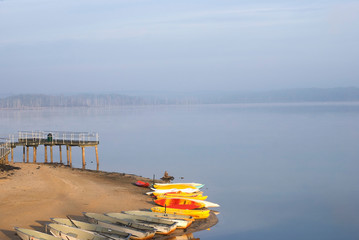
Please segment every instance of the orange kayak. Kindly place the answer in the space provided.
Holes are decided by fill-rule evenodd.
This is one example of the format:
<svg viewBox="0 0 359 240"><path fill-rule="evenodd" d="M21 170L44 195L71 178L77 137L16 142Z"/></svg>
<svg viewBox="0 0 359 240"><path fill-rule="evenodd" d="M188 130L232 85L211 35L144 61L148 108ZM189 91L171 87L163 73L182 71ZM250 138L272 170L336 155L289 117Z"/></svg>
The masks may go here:
<svg viewBox="0 0 359 240"><path fill-rule="evenodd" d="M169 208L182 209L186 209L193 210L191 209L201 208L205 206L205 205L199 202L193 201L189 199L171 198L166 198L164 199L160 199L154 200L156 204L160 205L161 206L165 206Z"/></svg>

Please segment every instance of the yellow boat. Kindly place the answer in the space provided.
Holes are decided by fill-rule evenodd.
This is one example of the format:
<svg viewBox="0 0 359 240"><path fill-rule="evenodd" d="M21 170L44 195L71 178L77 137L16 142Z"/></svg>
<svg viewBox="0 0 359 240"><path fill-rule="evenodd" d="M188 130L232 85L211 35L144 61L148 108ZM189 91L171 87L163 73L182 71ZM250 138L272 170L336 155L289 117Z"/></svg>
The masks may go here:
<svg viewBox="0 0 359 240"><path fill-rule="evenodd" d="M162 195L167 196L174 196L176 195L178 197L189 197L194 195L201 196L202 196L203 192L202 191L198 192L190 193L179 191L175 192L170 192L166 193L156 192L152 192L153 195L157 197Z"/></svg>
<svg viewBox="0 0 359 240"><path fill-rule="evenodd" d="M196 187L188 184L176 184L160 185L156 184L152 186L154 187L152 188L159 189L197 189Z"/></svg>
<svg viewBox="0 0 359 240"><path fill-rule="evenodd" d="M211 210L193 210L181 209L177 209L161 207L153 207L152 206L151 211L156 212L172 214L185 215L191 216L195 218L196 219L204 219L209 217L210 211Z"/></svg>
<svg viewBox="0 0 359 240"><path fill-rule="evenodd" d="M185 196L177 194L167 194L165 195L159 195L158 194L157 199L170 198L180 198L178 197L182 198L191 199L202 200L206 200L208 196L204 196L200 195L201 196L195 195L189 196Z"/></svg>

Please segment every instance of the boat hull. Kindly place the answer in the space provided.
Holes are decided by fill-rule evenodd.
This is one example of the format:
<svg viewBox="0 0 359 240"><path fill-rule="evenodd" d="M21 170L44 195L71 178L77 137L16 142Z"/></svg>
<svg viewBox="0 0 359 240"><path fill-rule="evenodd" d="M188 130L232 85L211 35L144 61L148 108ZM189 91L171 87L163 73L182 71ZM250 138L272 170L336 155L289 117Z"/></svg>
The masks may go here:
<svg viewBox="0 0 359 240"><path fill-rule="evenodd" d="M167 198L163 199L160 199L154 200L155 203L161 206L165 206L169 208L182 209L188 209L190 210L204 207L204 204L199 203L195 201L189 199L171 198Z"/></svg>
<svg viewBox="0 0 359 240"><path fill-rule="evenodd" d="M133 215L122 213L107 213L104 215L109 216L117 219L124 220L129 220L137 222L139 224L146 226L152 227L157 230L156 231L157 234L162 234L167 235L171 233L176 230L177 226L177 222L167 219L162 219L160 218L147 216Z"/></svg>
<svg viewBox="0 0 359 240"><path fill-rule="evenodd" d="M30 229L21 228L15 227L16 234L23 240L61 240L61 238L57 237L44 233L40 232Z"/></svg>
<svg viewBox="0 0 359 240"><path fill-rule="evenodd" d="M158 217L156 218L168 219L173 221L177 223L177 228L182 229L184 229L190 226L194 220L194 218L188 218L188 216L180 215L175 215L160 213L153 212L147 211L124 211L123 213L131 215L143 216Z"/></svg>
<svg viewBox="0 0 359 240"><path fill-rule="evenodd" d="M210 210L193 210L177 209L161 207L153 207L152 206L151 211L155 212L173 214L184 215L191 216L196 219L203 219L208 218L210 214Z"/></svg>

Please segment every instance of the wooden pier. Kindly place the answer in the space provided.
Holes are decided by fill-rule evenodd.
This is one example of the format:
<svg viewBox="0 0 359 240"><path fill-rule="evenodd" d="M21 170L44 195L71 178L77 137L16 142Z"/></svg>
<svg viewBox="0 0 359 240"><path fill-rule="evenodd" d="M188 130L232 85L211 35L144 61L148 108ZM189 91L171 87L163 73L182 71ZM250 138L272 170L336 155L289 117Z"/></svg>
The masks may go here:
<svg viewBox="0 0 359 240"><path fill-rule="evenodd" d="M11 150L10 146L9 141L8 139L0 139L0 165L1 163L3 164L8 163L8 155L10 154Z"/></svg>
<svg viewBox="0 0 359 240"><path fill-rule="evenodd" d="M82 168L86 169L85 150L86 147L95 147L97 170L99 170L98 148L99 140L98 133L78 132L70 132L48 131L20 131L17 136L11 135L7 141L4 144L3 148L0 147L0 156L4 162L8 163L8 155L11 154L11 162L14 163L14 148L19 147L23 147L23 162L29 162L29 148L31 147L33 151L32 158L35 164L37 161L37 149L40 145L44 147L44 162L49 163L48 154L48 146L50 151L50 162L53 163L53 147L58 146L60 157L60 163L63 163L62 152L62 146L66 147L67 165L72 166L72 147L82 147Z"/></svg>

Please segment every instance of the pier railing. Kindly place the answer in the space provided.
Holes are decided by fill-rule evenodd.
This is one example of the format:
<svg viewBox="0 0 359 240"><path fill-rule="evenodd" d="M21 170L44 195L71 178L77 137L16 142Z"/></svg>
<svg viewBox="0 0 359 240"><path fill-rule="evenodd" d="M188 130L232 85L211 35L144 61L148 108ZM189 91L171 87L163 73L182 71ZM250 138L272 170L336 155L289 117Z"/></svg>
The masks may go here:
<svg viewBox="0 0 359 240"><path fill-rule="evenodd" d="M47 148L50 147L50 155L51 163L53 163L53 147L58 145L60 156L60 163L62 163L62 146L66 146L67 165L72 166L72 156L71 147L81 147L82 151L82 166L84 170L86 165L85 156L85 147L95 147L97 170L99 170L99 164L98 151L99 137L98 133L86 132L76 132L54 131L19 131L17 135L10 135L9 138L3 140L2 142L0 137L0 158L1 162L8 162L8 155L11 154L11 163L14 163L14 149L20 145L23 149L23 162L29 162L29 148L33 147L33 162L36 163L37 159L37 149L40 145L44 145L44 160L46 164L48 162L47 155Z"/></svg>
<svg viewBox="0 0 359 240"><path fill-rule="evenodd" d="M27 145L46 144L57 145L61 144L66 145L66 144L73 145L71 144L80 145L88 145L95 144L95 145L99 143L99 137L98 133L82 132L73 132L51 131L20 131L19 130L17 140L14 136L10 136L11 142L14 143L18 142Z"/></svg>
<svg viewBox="0 0 359 240"><path fill-rule="evenodd" d="M4 159L7 155L8 156L11 150L9 140L7 139L0 139L0 160Z"/></svg>

